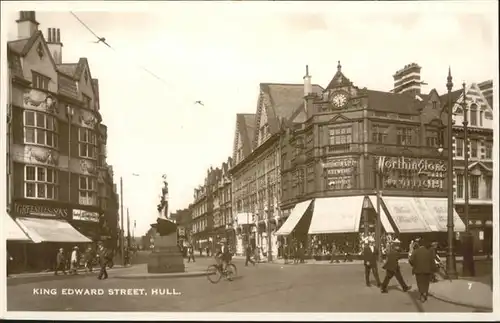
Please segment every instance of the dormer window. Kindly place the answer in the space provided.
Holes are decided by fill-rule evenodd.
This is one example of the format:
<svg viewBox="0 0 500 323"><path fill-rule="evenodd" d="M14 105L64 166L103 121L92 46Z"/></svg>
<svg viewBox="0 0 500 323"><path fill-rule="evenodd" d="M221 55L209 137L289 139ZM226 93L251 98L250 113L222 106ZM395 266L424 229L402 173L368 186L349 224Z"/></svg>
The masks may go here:
<svg viewBox="0 0 500 323"><path fill-rule="evenodd" d="M86 84L88 84L88 75L87 70L85 70L84 77Z"/></svg>
<svg viewBox="0 0 500 323"><path fill-rule="evenodd" d="M471 126L477 126L477 116L478 112L477 110L477 106L476 104L472 104L470 108L470 122Z"/></svg>
<svg viewBox="0 0 500 323"><path fill-rule="evenodd" d="M432 101L432 105L433 109L437 109L437 101Z"/></svg>

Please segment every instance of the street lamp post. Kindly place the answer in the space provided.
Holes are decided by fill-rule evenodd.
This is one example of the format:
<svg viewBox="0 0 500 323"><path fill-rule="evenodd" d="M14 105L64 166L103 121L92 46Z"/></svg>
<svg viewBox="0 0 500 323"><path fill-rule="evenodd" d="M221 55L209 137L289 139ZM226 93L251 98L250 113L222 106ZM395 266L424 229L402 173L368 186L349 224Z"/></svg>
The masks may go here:
<svg viewBox="0 0 500 323"><path fill-rule="evenodd" d="M451 92L453 86L451 72L451 67L449 70L446 86L448 91L447 131L447 155L448 161L447 166L447 188L448 196L447 219L447 229L448 243L446 263L446 271L449 279L457 279L456 265L456 261L454 253L454 214L453 210L454 206L453 199L453 159L452 148L453 140L452 136L453 118L453 110Z"/></svg>
<svg viewBox="0 0 500 323"><path fill-rule="evenodd" d="M124 214L123 205L124 207L123 196L123 178L124 177L120 176L120 226L120 246L121 262L123 266L125 263L124 251L125 235ZM140 175L134 173L133 176L138 176Z"/></svg>
<svg viewBox="0 0 500 323"><path fill-rule="evenodd" d="M376 211L376 218L375 235L375 239L376 249L378 253L379 258L383 257L382 256L381 247L381 214L380 216L381 208L381 204L382 194L381 187L383 183L381 170L377 168L376 171L376 184Z"/></svg>
<svg viewBox="0 0 500 323"><path fill-rule="evenodd" d="M475 275L475 269L473 255L473 238L469 229L469 153L468 122L468 109L466 99L466 84L463 82L463 98L462 102L463 112L463 120L464 142L465 147L464 156L464 185L465 189L464 196L464 215L466 232L462 237L463 241L462 245L463 265L462 263L463 276L469 277Z"/></svg>

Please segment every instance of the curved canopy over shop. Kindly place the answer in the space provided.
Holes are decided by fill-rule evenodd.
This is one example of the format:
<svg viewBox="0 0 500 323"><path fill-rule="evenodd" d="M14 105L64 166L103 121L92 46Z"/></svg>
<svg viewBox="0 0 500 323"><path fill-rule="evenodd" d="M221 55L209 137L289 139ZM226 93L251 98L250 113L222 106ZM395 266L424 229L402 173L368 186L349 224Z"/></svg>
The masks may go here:
<svg viewBox="0 0 500 323"><path fill-rule="evenodd" d="M46 242L61 242L84 243L92 242L91 240L83 235L66 221L55 219L43 219L37 218L17 217L16 222L28 235L35 243Z"/></svg>
<svg viewBox="0 0 500 323"><path fill-rule="evenodd" d="M295 228L307 210L311 204L312 200L308 200L308 201L301 202L296 205L292 211L290 215L285 222L275 234L276 235L289 235Z"/></svg>
<svg viewBox="0 0 500 323"><path fill-rule="evenodd" d="M342 197L320 198L315 200L314 209L311 222L308 234L350 233L359 231L361 214L364 200L364 196L351 196L347 197Z"/></svg>
<svg viewBox="0 0 500 323"><path fill-rule="evenodd" d="M8 241L31 242L33 241L28 237L28 236L21 228L11 217L8 213L4 218L5 224L4 229L4 233L7 241Z"/></svg>

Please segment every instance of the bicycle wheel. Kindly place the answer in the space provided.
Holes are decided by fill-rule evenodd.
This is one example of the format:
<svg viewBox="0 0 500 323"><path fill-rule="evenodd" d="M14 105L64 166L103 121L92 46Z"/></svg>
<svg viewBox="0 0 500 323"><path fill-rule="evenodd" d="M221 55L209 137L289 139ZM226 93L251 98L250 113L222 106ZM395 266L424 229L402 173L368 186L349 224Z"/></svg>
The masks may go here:
<svg viewBox="0 0 500 323"><path fill-rule="evenodd" d="M214 284L219 282L222 276L221 272L220 271L216 265L210 265L207 269L207 278L210 282Z"/></svg>
<svg viewBox="0 0 500 323"><path fill-rule="evenodd" d="M237 269L235 265L233 264L228 264L226 268L226 278L228 281L232 281L237 275Z"/></svg>

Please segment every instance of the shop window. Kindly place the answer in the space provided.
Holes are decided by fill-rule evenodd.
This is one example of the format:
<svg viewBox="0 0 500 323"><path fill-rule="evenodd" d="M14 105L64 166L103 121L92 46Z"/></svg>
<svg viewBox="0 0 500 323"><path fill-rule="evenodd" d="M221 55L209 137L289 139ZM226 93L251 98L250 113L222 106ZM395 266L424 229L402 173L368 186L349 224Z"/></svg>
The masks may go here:
<svg viewBox="0 0 500 323"><path fill-rule="evenodd" d="M374 143L382 143L382 144L387 142L388 135L388 131L389 127L385 126L374 125L372 131L372 139Z"/></svg>
<svg viewBox="0 0 500 323"><path fill-rule="evenodd" d="M456 156L459 157L463 157L464 155L464 140L460 138L457 138L455 143L456 147Z"/></svg>
<svg viewBox="0 0 500 323"><path fill-rule="evenodd" d="M338 127L329 129L329 139L330 137L329 144L332 145L348 144L352 143L352 127L350 126L348 127L341 127L343 128Z"/></svg>
<svg viewBox="0 0 500 323"><path fill-rule="evenodd" d="M474 139L470 141L470 156L473 158L477 158L478 154L478 140Z"/></svg>
<svg viewBox="0 0 500 323"><path fill-rule="evenodd" d="M485 145L485 159L492 159L493 145L493 143L491 142L486 142Z"/></svg>
<svg viewBox="0 0 500 323"><path fill-rule="evenodd" d="M457 198L464 198L464 177L462 174L458 174L456 177L456 181L457 181L456 185L457 189Z"/></svg>
<svg viewBox="0 0 500 323"><path fill-rule="evenodd" d="M478 115L477 106L476 104L472 104L470 108L470 125L473 126L477 126L477 117Z"/></svg>
<svg viewBox="0 0 500 323"><path fill-rule="evenodd" d="M470 198L473 199L478 199L479 197L479 176L470 176Z"/></svg>
<svg viewBox="0 0 500 323"><path fill-rule="evenodd" d="M492 176L487 176L485 177L486 191L486 198L491 200L492 198L493 187L492 184Z"/></svg>
<svg viewBox="0 0 500 323"><path fill-rule="evenodd" d="M412 145L412 139L413 129L409 128L398 128L397 131L397 144L403 146L408 146Z"/></svg>
<svg viewBox="0 0 500 323"><path fill-rule="evenodd" d="M58 171L54 169L45 167L33 166L25 166L25 198L38 199L56 200L58 197Z"/></svg>
<svg viewBox="0 0 500 323"><path fill-rule="evenodd" d="M90 158L95 159L97 155L97 147L96 136L95 132L90 129L84 128L79 128L79 157Z"/></svg>
<svg viewBox="0 0 500 323"><path fill-rule="evenodd" d="M97 205L97 185L95 177L85 176L80 176L79 181L79 204L86 205Z"/></svg>
<svg viewBox="0 0 500 323"><path fill-rule="evenodd" d="M57 119L49 115L44 113L26 110L24 113L24 144L35 144L49 147L54 148L58 147Z"/></svg>
<svg viewBox="0 0 500 323"><path fill-rule="evenodd" d="M50 79L50 78L35 72L32 72L32 86L35 90L36 89L48 90Z"/></svg>

